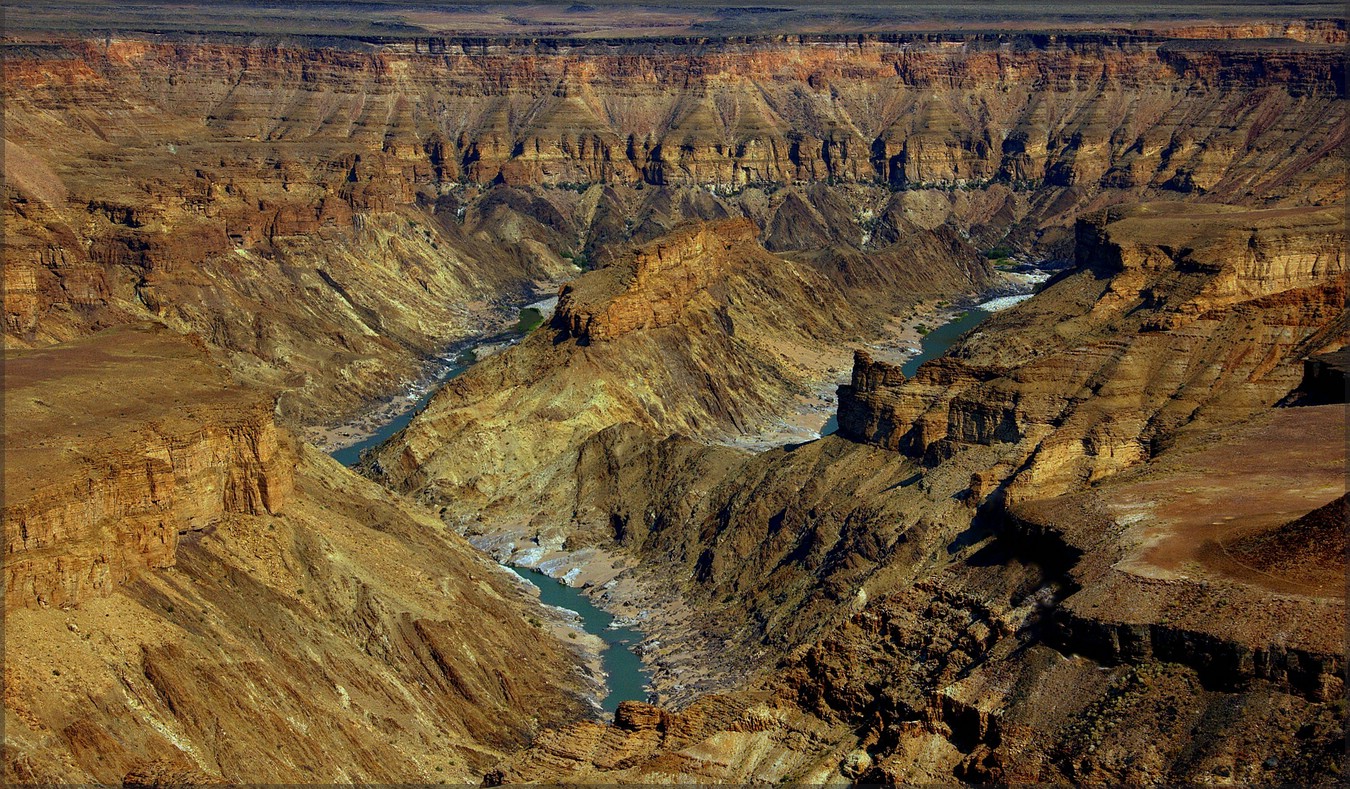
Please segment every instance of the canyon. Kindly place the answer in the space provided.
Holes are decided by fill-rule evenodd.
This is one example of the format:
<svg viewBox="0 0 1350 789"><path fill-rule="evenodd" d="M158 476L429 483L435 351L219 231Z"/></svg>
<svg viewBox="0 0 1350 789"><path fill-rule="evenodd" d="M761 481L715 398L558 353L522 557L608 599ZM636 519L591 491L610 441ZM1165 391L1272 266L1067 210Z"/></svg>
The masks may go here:
<svg viewBox="0 0 1350 789"><path fill-rule="evenodd" d="M540 727L585 714L592 681L579 658L530 620L545 616L511 577L427 514L344 469L275 423L274 397L235 383L196 345L164 327L126 326L6 359L6 781L249 783L331 780L471 780ZM522 705L523 698L550 698L547 708Z"/></svg>
<svg viewBox="0 0 1350 789"><path fill-rule="evenodd" d="M762 31L764 13L675 4L643 36L610 31L604 9L443 11L394 4L377 32L320 35L287 11L261 11L252 33L165 12L162 25L96 35L24 8L4 41L5 781L17 783L826 783L1151 782L1335 784L1344 768L1346 201L1344 21L1239 12L1119 23L1007 12L987 27L966 18L840 16L848 32ZM599 715L605 684L593 639L499 563L543 568L640 633L651 696ZM510 336L419 405L407 426L346 469L313 444L395 407L448 349ZM987 298L1026 291L1028 270L1052 276L906 375L917 337ZM522 306L558 297L539 327L509 334ZM556 12L576 35L512 34L551 27ZM102 13L71 1L77 21Z"/></svg>

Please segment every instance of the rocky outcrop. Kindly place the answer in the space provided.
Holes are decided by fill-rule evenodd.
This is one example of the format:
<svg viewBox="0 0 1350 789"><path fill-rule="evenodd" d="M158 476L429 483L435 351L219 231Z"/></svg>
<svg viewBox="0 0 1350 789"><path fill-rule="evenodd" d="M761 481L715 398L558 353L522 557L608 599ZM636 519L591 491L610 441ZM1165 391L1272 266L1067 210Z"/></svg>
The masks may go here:
<svg viewBox="0 0 1350 789"><path fill-rule="evenodd" d="M1297 538L1331 498L1340 431L1325 409L1267 409L1298 383L1300 361L1344 345L1346 279L1340 210L1347 117L1339 49L1287 42L1179 42L1126 33L838 36L668 42L447 40L188 42L159 38L10 46L6 77L6 344L20 347L16 448L17 519L6 518L7 574L7 781L411 782L489 780L1108 783L1320 780L1340 772L1344 728L1329 700L1342 693L1344 600L1327 591L1327 556ZM675 596L686 610L649 626L717 648L704 662L648 642L673 710L626 704L611 727L581 722L588 679L508 578L453 534L454 528L520 546L614 549L620 582ZM573 271L560 253L599 268L564 288L555 321L451 383L365 470L436 509L404 501L285 438L250 385L284 384L283 416L304 421L387 391L420 357L495 313L488 300ZM1077 226L1078 263L1036 298L992 319L911 378L862 353L840 398L841 436L754 453L718 444L763 426L901 309L983 289L996 247L1066 251L1068 227L1087 206L1095 212ZM199 337L211 360L120 329L47 347L144 318ZM1071 517L1008 528L1000 508L1049 497ZM696 662L720 673L677 688L669 676ZM1283 31L1335 44L1344 28ZM751 689L691 700L696 690L745 684ZM1245 438L1241 425L1289 419Z"/></svg>
<svg viewBox="0 0 1350 789"><path fill-rule="evenodd" d="M587 443L576 468L578 486L577 541L611 539L644 563L676 568L674 586L706 614L700 631L719 636L728 666L736 654L774 655L780 663L749 680L792 710L857 732L783 770L764 764L755 775L770 780L951 781L1198 780L1229 775L1252 781L1296 780L1336 769L1340 728L1332 702L1342 692L1344 595L1337 540L1312 535L1328 500L1343 496L1343 412L1336 407L1270 408L1298 382L1304 355L1344 343L1344 232L1334 212L1149 205L1091 217L1081 224L1078 264L1029 301L992 318L908 380L895 367L858 352L852 382L840 391L841 435L748 458L682 441L645 442L628 433L606 432ZM650 780L691 754L725 753L724 732L617 764L596 762L561 738L550 750L559 775ZM527 765L543 756L530 750L510 764ZM717 766L705 774L724 781L735 772Z"/></svg>
<svg viewBox="0 0 1350 789"><path fill-rule="evenodd" d="M1344 348L1334 352L1314 355L1304 360L1303 378L1299 385L1282 403L1288 405L1316 405L1347 402L1347 393L1350 387L1350 349Z"/></svg>
<svg viewBox="0 0 1350 789"><path fill-rule="evenodd" d="M1232 202L1304 204L1343 198L1337 153L1347 130L1336 51L1308 43L1241 40L1178 43L1146 35L912 35L669 41L659 48L636 42L291 40L280 44L162 38L16 43L7 46L5 337L10 346L37 347L119 323L152 320L200 335L252 381L283 388L282 415L302 423L332 421L396 390L428 355L502 317L501 300L575 272L561 255L584 260L612 242L649 241L685 220L751 216L772 249L812 251L827 276L876 283L898 267L872 270L873 257L835 246L881 247L931 225L914 203L950 200L952 217L938 237L988 248L1005 236L1060 251L1067 227L1081 207L1145 195L1207 194ZM774 193L797 184L857 188L846 201ZM1316 40L1298 25L1272 30Z"/></svg>
<svg viewBox="0 0 1350 789"><path fill-rule="evenodd" d="M664 236L658 241L634 253L631 260L605 267L597 276L585 277L562 287L552 324L581 343L610 340L638 329L655 329L678 323L695 294L713 285L720 279L720 269L728 263L728 254L739 244L753 243L757 234L754 224L747 220L734 220L711 226L696 226Z"/></svg>
<svg viewBox="0 0 1350 789"><path fill-rule="evenodd" d="M7 390L15 399L6 433L5 606L69 606L112 592L140 570L173 567L181 535L204 529L229 514L262 515L280 513L291 494L295 450L276 430L271 397L223 388L219 373L200 366L191 372L196 380L157 379L144 383L109 378L87 381L101 391L52 393L51 379L76 375L81 366L132 365L127 354L134 353L141 373L181 362L183 344L163 331L143 341L137 331L116 332L59 349L32 352L6 360ZM68 413L69 403L48 402L54 394L89 402L68 424L53 418ZM113 408L120 418L129 408L148 416L142 424L113 418Z"/></svg>
<svg viewBox="0 0 1350 789"><path fill-rule="evenodd" d="M1248 627L1238 628L1233 620L1208 620L1192 612L1162 614L1159 621L1140 621L1139 616L1114 617L1115 606L1103 604L1096 589L1107 582L1095 576L1101 560L1084 556L1093 550L1083 540L1092 530L1079 528L1074 540L1053 525L1072 506L1074 518L1082 515L1076 503L1020 508L1009 514L1006 539L1023 555L1047 562L1070 581L1074 590L1093 585L1092 603L1081 604L1071 597L1048 619L1044 641L1064 652L1086 656L1107 665L1142 664L1155 661L1185 665L1195 670L1208 687L1231 692L1246 690L1261 682L1321 703L1341 697L1346 654L1307 642L1309 630L1326 626L1324 613L1299 610L1308 604L1293 600L1259 602L1225 588L1214 592L1227 598L1217 608L1226 609L1226 616L1247 620ZM1126 584L1113 594L1135 596L1132 608L1140 608L1139 599L1167 600L1172 606L1183 600L1193 609L1212 611L1215 607L1203 589L1177 582L1145 581ZM1273 619L1286 622L1303 619L1297 633L1261 631L1258 622ZM1247 611L1246 606L1283 607L1279 613ZM1325 566L1324 556L1313 560Z"/></svg>
<svg viewBox="0 0 1350 789"><path fill-rule="evenodd" d="M906 378L897 365L874 361L865 351L857 350L854 354L851 383L840 387L837 392L838 400L837 417L840 435L891 449L899 448L893 440L897 426L893 419L893 410L887 402L890 393L905 382Z"/></svg>
<svg viewBox="0 0 1350 789"><path fill-rule="evenodd" d="M588 723L544 734L535 746L487 773L483 785L490 786L563 778L576 783L597 782L641 783L660 777L694 778L719 783L743 782L753 776L786 775L818 759L827 741L839 732L768 699L766 694L738 694L734 696L708 695L677 713L634 702L621 703L611 726Z"/></svg>
<svg viewBox="0 0 1350 789"><path fill-rule="evenodd" d="M1110 663L1158 660L1192 666L1210 687L1240 691L1260 681L1320 702L1338 698L1342 693L1346 651L1334 623L1344 617L1344 457L1337 454L1343 415L1338 405L1269 410L1242 425L1190 436L1142 468L1113 477L1088 492L1016 506L1008 515L1005 540L1022 555L1050 563L1072 591L1052 615L1046 639L1062 649ZM1289 511L1308 513L1290 521Z"/></svg>
<svg viewBox="0 0 1350 789"><path fill-rule="evenodd" d="M842 434L936 463L973 445L1002 446L1020 457L1003 461L1011 467L1027 464L1008 487L1007 494L1042 497L1084 478L1097 479L1144 460L1191 423L1217 424L1242 418L1250 404L1273 404L1295 386L1301 353L1338 345L1346 280L1343 227L1327 211L1249 211L1153 206L1102 214L1079 223L1076 272L1058 279L1042 297L993 318L955 346L947 356L924 365L911 380L898 380L894 372L860 356L854 384L841 390L839 414ZM1055 325L1048 336L1040 328Z"/></svg>
<svg viewBox="0 0 1350 789"><path fill-rule="evenodd" d="M442 390L412 425L375 454L373 468L389 484L433 501L462 518L479 522L490 512L498 525L532 522L551 531L567 528L567 514L576 507L577 463L584 445L607 429L628 424L652 440L678 435L704 440L722 440L759 431L823 376L823 366L809 361L837 356L844 337L861 333L865 316L877 314L850 304L848 293L808 263L770 254L755 242L754 225L744 219L686 226L620 255L564 287L551 327L535 332L509 353L489 359ZM909 275L968 290L985 270L959 261L953 254Z"/></svg>
<svg viewBox="0 0 1350 789"><path fill-rule="evenodd" d="M272 398L234 383L200 348L167 331L124 327L6 359L5 570L5 782L10 783L247 784L312 782L468 783L545 726L559 726L590 715L590 679L577 655L541 625L551 617L503 570L451 533L435 518L290 437L273 423Z"/></svg>

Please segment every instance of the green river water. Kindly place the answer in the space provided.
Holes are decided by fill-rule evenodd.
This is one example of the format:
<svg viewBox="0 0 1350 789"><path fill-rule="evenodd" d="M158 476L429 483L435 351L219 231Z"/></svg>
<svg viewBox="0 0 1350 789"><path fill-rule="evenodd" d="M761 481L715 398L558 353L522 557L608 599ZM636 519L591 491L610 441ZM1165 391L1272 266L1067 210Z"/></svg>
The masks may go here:
<svg viewBox="0 0 1350 789"><path fill-rule="evenodd" d="M586 631L600 637L607 645L602 657L608 692L601 705L612 714L622 700L646 701L650 676L633 649L643 636L638 632L626 627L612 628L613 617L593 605L581 592L536 570L511 568L522 578L539 588L542 603L577 612ZM456 364L444 368L438 382L412 407L383 426L373 435L357 444L334 452L333 457L348 466L356 465L363 451L379 445L405 427L444 383L463 373L468 366ZM923 362L941 355L956 339L986 318L991 313L974 307L955 320L938 327L922 338L921 352L904 363L901 371L910 378ZM832 415L822 430L823 436L837 431L837 419ZM534 315L522 315L522 325L528 320L537 325Z"/></svg>

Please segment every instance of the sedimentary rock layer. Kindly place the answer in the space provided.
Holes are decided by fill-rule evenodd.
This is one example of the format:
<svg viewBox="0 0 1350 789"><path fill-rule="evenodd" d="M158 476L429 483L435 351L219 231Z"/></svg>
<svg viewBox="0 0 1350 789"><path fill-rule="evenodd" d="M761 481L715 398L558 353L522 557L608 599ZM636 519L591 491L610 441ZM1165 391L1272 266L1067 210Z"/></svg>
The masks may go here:
<svg viewBox="0 0 1350 789"><path fill-rule="evenodd" d="M584 695L592 685L571 652L538 625L549 616L513 579L429 515L298 442L273 422L272 397L237 385L196 347L167 331L125 327L6 359L5 512L5 779L7 783L229 782L238 783L475 781L498 757L525 744L540 726L560 724L589 714Z"/></svg>
<svg viewBox="0 0 1350 789"><path fill-rule="evenodd" d="M28 347L66 340L110 324L149 319L198 334L256 381L283 386L282 413L296 421L329 423L393 389L429 354L498 316L486 302L574 272L561 255L588 255L611 240L649 240L683 219L751 215L772 248L820 251L842 238L893 241L913 222L933 230L932 200L880 201L870 216L827 208L827 199L771 193L783 184L871 184L874 191L955 189L952 233L989 248L1013 227L1016 242L1059 248L1062 227L1082 206L1144 194L1303 204L1342 197L1338 152L1348 129L1337 50L1297 41L1175 41L1130 35L1005 35L788 38L707 43L553 43L170 40L162 37L6 44L6 343ZM859 268L865 263L834 251L820 259L827 269ZM697 192L638 192L643 187L708 187ZM578 196L587 183L613 187Z"/></svg>
<svg viewBox="0 0 1350 789"><path fill-rule="evenodd" d="M844 434L936 463L970 445L999 445L1022 448L1006 470L1018 468L1005 493L1011 497L1042 498L1137 463L1167 446L1181 430L1240 421L1254 409L1276 403L1299 384L1303 355L1339 349L1345 342L1346 239L1341 219L1334 211L1313 209L1259 211L1154 205L1096 215L1079 223L1078 270L1052 282L1045 296L996 316L954 347L948 357L922 367L912 382L866 357L859 357L854 384L840 391L840 426Z"/></svg>
<svg viewBox="0 0 1350 789"><path fill-rule="evenodd" d="M863 315L849 305L843 292L812 266L768 253L757 243L754 224L742 219L683 227L637 248L613 252L609 264L564 286L552 325L537 330L510 352L485 361L441 391L412 425L375 453L371 467L389 484L435 503L454 517L501 526L532 521L541 512L568 512L576 506L574 469L583 443L609 428L625 424L654 439L676 434L711 439L752 431L778 413L820 376L824 358L846 335L862 332ZM926 270L931 286L970 290L976 283L958 264L940 260Z"/></svg>
<svg viewBox="0 0 1350 789"><path fill-rule="evenodd" d="M1339 405L1274 408L1303 380L1303 359L1345 344L1344 231L1337 211L1143 206L1088 218L1080 226L1077 264L1034 298L988 321L909 379L862 352L841 400L840 427L851 434L747 457L730 451L607 431L585 445L576 473L588 506L575 511L574 544L596 539L662 567L724 645L718 658L751 675L751 692L706 698L696 717L725 716L728 722L694 742L637 739L630 733L570 729L506 761L495 776L507 781L566 775L571 780L745 780L739 764L766 780L948 781L1314 781L1339 769L1343 731L1334 701L1343 693L1343 540L1315 537L1344 495L1343 410ZM757 705L763 726L746 733L743 705ZM776 745L797 742L791 760L777 758ZM598 742L629 750L619 763ZM831 737L833 725L856 733Z"/></svg>

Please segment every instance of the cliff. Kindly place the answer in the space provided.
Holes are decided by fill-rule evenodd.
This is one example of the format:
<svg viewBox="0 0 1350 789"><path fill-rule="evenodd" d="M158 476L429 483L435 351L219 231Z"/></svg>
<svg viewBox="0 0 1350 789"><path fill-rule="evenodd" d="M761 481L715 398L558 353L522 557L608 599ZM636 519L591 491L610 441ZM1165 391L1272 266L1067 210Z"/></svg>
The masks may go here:
<svg viewBox="0 0 1350 789"><path fill-rule="evenodd" d="M840 433L935 463L975 445L1002 446L1014 454L999 463L1005 469L1021 468L1004 489L1007 497L1040 497L1065 491L1079 479L1099 479L1150 457L1184 431L1239 421L1254 407L1276 403L1299 383L1303 355L1344 343L1345 235L1335 215L1321 210L1245 210L1157 205L1109 212L1079 222L1076 271L1058 278L1041 297L994 317L906 382L882 365L859 356L854 384L840 389Z"/></svg>
<svg viewBox="0 0 1350 789"><path fill-rule="evenodd" d="M378 477L398 489L424 497L467 521L489 523L494 530L521 526L561 530L575 504L575 467L583 444L607 429L626 424L655 441L673 434L719 441L759 431L819 381L845 336L858 333L868 312L849 304L847 293L809 264L769 254L755 240L754 225L744 219L686 225L636 248L615 249L602 267L564 285L552 324L535 331L509 352L486 360L439 392L414 423L375 453L372 467ZM970 289L974 282L957 261L940 259L924 270L931 286Z"/></svg>
<svg viewBox="0 0 1350 789"><path fill-rule="evenodd" d="M137 72L149 77L133 94L232 140L319 140L353 129L364 154L331 163L353 181L334 195L359 208L378 209L411 199L417 184L434 181L524 184L584 182L738 185L830 178L903 184L984 182L998 177L1023 181L1099 182L1111 170L1142 173L1157 187L1182 172L1258 166L1240 151L1195 145L1218 131L1215 112L1231 97L1261 90L1296 112L1334 106L1345 94L1337 47L1282 39L1189 41L1071 33L1067 35L884 36L648 44L482 42L461 41L390 43L365 51L295 45L255 47L221 43L182 44L149 40L11 47L11 85L38 98L91 88L107 103L107 90ZM1270 105L1242 108L1240 126L1287 135L1291 128L1270 129ZM1183 85L1201 90L1213 104L1187 111L1170 88ZM1066 109L1050 95L1093 108L1066 128L1055 122ZM1318 125L1344 135L1343 111ZM396 176L370 183L370 171ZM769 92L748 91L756 78ZM1128 110L1103 114L1115 102Z"/></svg>
<svg viewBox="0 0 1350 789"><path fill-rule="evenodd" d="M562 287L552 325L580 343L610 340L636 330L659 328L677 323L685 313L690 301L702 290L715 284L728 255L736 246L754 242L758 233L753 223L748 220L723 222L715 227L696 226L669 234L645 248L636 250L628 260L604 268L595 275L581 278Z"/></svg>
<svg viewBox="0 0 1350 789"><path fill-rule="evenodd" d="M6 424L5 606L69 606L110 593L141 570L173 567L180 539L231 514L264 515L281 512L291 494L296 450L274 427L272 398L223 385L221 373L199 366L186 378L156 375L191 361L200 352L163 330L147 336L135 329L118 329L96 338L6 358L6 392L9 405Z"/></svg>
<svg viewBox="0 0 1350 789"><path fill-rule="evenodd" d="M1343 724L1339 711L1345 665L1343 557L1343 415L1338 405L1260 411L1244 423L1190 434L1148 463L1068 496L962 518L963 487L996 456L973 450L928 469L885 450L832 438L751 458L666 444L645 450L615 442L607 458L591 460L590 475L619 474L608 486L591 488L589 500L623 518L618 539L647 563L676 565L671 578L706 616L699 626L726 638L716 658L748 677L745 690L704 696L678 713L635 715L608 728L591 724L554 731L488 774L488 780L655 781L674 772L708 781L861 782L1243 781L1252 783L1309 782L1339 770ZM776 659L733 663L741 650Z"/></svg>
<svg viewBox="0 0 1350 789"><path fill-rule="evenodd" d="M622 733L567 730L503 764L506 778L562 774L580 780L654 780L674 763L707 780L745 780L740 765L767 781L967 782L1303 781L1338 770L1343 729L1335 703L1343 691L1343 539L1327 532L1344 492L1343 411L1338 405L1272 408L1304 379L1303 360L1344 343L1344 230L1335 211L1145 205L1089 216L1079 225L1077 263L1033 298L988 320L910 379L861 351L840 400L841 435L752 456L672 438L658 443L610 430L586 442L575 470L579 491L573 545L602 544L645 565L667 568L666 583L692 608L723 675L748 677L724 709L756 699L774 711L772 724L751 735L729 723L695 743L647 741L654 749L611 764L601 743L632 742ZM849 727L855 735L812 739L811 727ZM774 742L796 741L791 759L775 759Z"/></svg>
<svg viewBox="0 0 1350 789"><path fill-rule="evenodd" d="M1182 442L1143 468L1122 474L1088 492L1014 507L1008 526L1010 544L1059 544L1032 550L1065 557L1059 568L1071 581L1073 590L1055 611L1047 639L1061 648L1111 663L1157 660L1193 666L1213 688L1242 689L1260 681L1321 702L1342 697L1346 649L1336 623L1344 619L1343 535L1344 455L1336 452L1345 415L1337 405L1264 412L1243 425Z"/></svg>
<svg viewBox="0 0 1350 789"><path fill-rule="evenodd" d="M1170 41L1165 36L1078 33L786 37L642 42L173 39L169 37L7 42L5 337L9 347L35 347L73 339L103 326L149 320L201 336L253 382L283 389L281 411L290 423L332 422L396 391L429 355L506 317L506 303L576 272L566 259L593 257L608 244L650 241L684 221L750 216L772 249L812 252L830 276L877 279L867 257L837 246L879 250L920 225L953 242L991 247L1004 238L1058 252L1079 209L1142 196L1213 196L1228 202L1329 203L1345 197L1336 154L1348 128L1335 48L1290 40ZM842 204L810 192L809 185L852 190ZM949 203L942 225L915 203Z"/></svg>
<svg viewBox="0 0 1350 789"><path fill-rule="evenodd" d="M1304 360L1304 374L1299 386L1281 404L1308 405L1316 405L1347 402L1347 392L1350 388L1350 349L1343 348L1338 351L1311 356Z"/></svg>
<svg viewBox="0 0 1350 789"><path fill-rule="evenodd" d="M258 783L546 780L1065 783L1318 782L1343 772L1343 596L1333 519L1344 491L1336 407L1271 408L1297 388L1324 398L1346 333L1342 163L1347 121L1341 51L1344 26L1259 27L1308 40L1179 41L1153 31L678 38L663 41L417 37L311 40L155 36L6 44L5 317L16 419L6 422L6 518L6 781L218 781ZM733 445L771 423L915 305L983 292L1005 252L1076 259L1036 297L992 318L912 377L862 352L839 401L840 436L753 452ZM553 618L455 531L502 550L591 557L596 599L640 615L664 708L625 704L613 727L584 721L593 684ZM337 419L397 387L427 356L566 276L554 320L452 382L362 469L407 497L350 474L277 426ZM1245 32L1195 26L1204 39Z"/></svg>
<svg viewBox="0 0 1350 789"><path fill-rule="evenodd" d="M165 330L120 326L71 343L6 356L5 498L5 782L10 783L137 783L468 782L546 727L588 716L594 680L551 629L554 617L521 589L519 582L423 512L300 443L273 423L272 396L238 385L199 347Z"/></svg>

